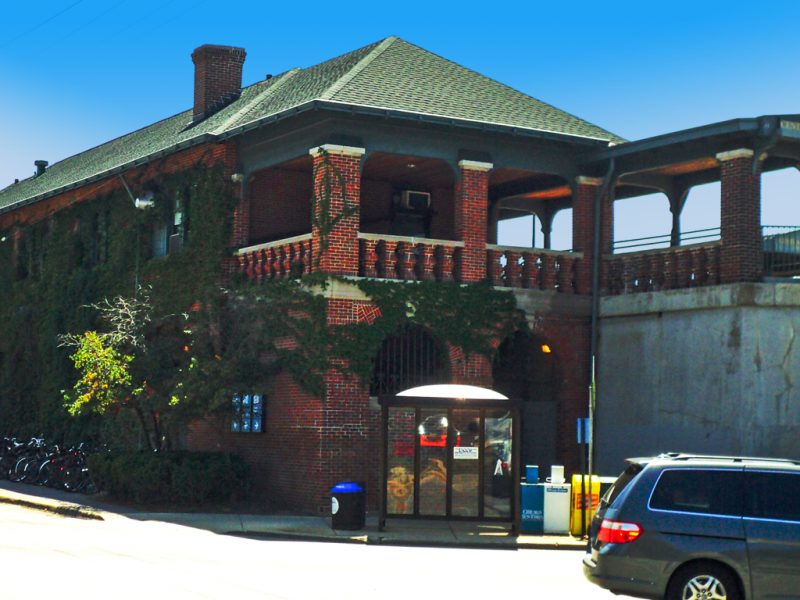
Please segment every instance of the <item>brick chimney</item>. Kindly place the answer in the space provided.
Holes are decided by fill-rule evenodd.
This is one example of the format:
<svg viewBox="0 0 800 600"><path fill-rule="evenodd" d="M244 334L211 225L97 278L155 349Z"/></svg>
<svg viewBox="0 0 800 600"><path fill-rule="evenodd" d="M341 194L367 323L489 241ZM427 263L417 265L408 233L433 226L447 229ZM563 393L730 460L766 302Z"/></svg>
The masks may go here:
<svg viewBox="0 0 800 600"><path fill-rule="evenodd" d="M199 121L214 113L239 97L241 93L243 63L247 54L243 48L206 44L193 51L192 58L195 68L193 122Z"/></svg>

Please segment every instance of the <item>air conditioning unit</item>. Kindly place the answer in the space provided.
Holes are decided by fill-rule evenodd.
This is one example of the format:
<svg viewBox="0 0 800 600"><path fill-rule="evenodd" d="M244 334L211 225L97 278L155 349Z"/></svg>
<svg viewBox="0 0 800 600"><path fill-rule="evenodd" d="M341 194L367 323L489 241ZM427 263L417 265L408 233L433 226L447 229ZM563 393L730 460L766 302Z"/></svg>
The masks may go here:
<svg viewBox="0 0 800 600"><path fill-rule="evenodd" d="M417 210L425 210L429 208L431 203L430 194L425 192L411 191L406 190L401 192L399 199L399 205L403 208Z"/></svg>

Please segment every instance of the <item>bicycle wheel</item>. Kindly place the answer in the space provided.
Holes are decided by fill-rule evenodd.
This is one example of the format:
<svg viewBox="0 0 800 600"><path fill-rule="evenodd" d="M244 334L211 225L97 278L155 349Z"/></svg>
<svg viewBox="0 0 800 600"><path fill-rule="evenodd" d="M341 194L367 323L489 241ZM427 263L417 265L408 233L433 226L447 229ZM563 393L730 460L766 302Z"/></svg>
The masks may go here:
<svg viewBox="0 0 800 600"><path fill-rule="evenodd" d="M25 474L25 465L27 462L27 458L22 458L17 461L13 470L9 474L9 480L15 483L21 482L24 478Z"/></svg>
<svg viewBox="0 0 800 600"><path fill-rule="evenodd" d="M25 464L25 472L23 480L26 483L34 485L41 485L40 474L41 460L37 459L32 459Z"/></svg>
<svg viewBox="0 0 800 600"><path fill-rule="evenodd" d="M62 489L69 492L79 492L85 485L85 475L80 467L69 466L64 469L62 476Z"/></svg>
<svg viewBox="0 0 800 600"><path fill-rule="evenodd" d="M81 492L86 495L94 495L100 491L99 486L95 482L91 475L91 473L88 468L84 467L84 486Z"/></svg>

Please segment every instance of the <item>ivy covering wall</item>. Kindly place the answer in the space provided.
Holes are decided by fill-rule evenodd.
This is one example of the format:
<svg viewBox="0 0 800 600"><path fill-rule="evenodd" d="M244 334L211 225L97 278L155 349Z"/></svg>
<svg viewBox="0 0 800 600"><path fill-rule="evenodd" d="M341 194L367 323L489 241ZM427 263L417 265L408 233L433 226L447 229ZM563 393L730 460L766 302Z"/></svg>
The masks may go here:
<svg viewBox="0 0 800 600"><path fill-rule="evenodd" d="M280 370L286 370L310 393L324 398L324 373L331 368L343 369L369 385L374 359L383 340L410 324L426 328L440 344L491 357L499 340L525 325L524 315L517 307L512 293L494 289L488 281L466 286L456 283L341 280L359 288L381 312L372 321L331 327L327 325L327 302L320 292L331 278L320 271L296 281L267 281L260 285L239 276L221 286L223 267L228 255L235 198L224 181L222 164L207 168L202 158L196 166L175 174L158 174L145 182L129 176L128 183L137 193L152 191L155 204L148 210L137 210L124 188L94 200L75 203L36 223L22 225L15 242L15 230L0 232L5 241L0 244L0 435L43 436L56 441L103 441L121 448L142 446L133 417L122 410L112 419L93 414L72 418L64 407L64 396L78 378L67 348L57 346L58 336L102 329L97 310L89 306L115 297L146 293L157 318L147 332L154 350L131 367L149 393L162 395L162 403L152 402L153 422L161 420L169 435L178 434L180 427L205 413L229 411L232 394L261 382ZM151 256L152 235L174 221L177 204L183 213L183 247L156 259ZM172 421L155 414L159 406L175 415Z"/></svg>
<svg viewBox="0 0 800 600"><path fill-rule="evenodd" d="M20 224L15 253L15 230L0 231L5 240L0 245L0 434L21 436L44 435L50 439L63 441L97 439L104 424L95 416L71 419L63 408L64 392L74 385L77 376L67 349L56 346L58 334L79 333L97 328L97 313L87 306L115 296L133 296L137 277L141 286L147 286L154 307L160 314L181 313L216 289L230 233L230 218L235 200L223 184L221 165L206 167L201 159L194 167L177 174L158 174L146 182L129 177L128 182L137 193L144 190L153 192L155 207L137 211L124 188L90 201L77 202L36 223ZM150 258L151 233L157 225L173 221L175 200L183 201L186 233L183 249L156 260Z"/></svg>

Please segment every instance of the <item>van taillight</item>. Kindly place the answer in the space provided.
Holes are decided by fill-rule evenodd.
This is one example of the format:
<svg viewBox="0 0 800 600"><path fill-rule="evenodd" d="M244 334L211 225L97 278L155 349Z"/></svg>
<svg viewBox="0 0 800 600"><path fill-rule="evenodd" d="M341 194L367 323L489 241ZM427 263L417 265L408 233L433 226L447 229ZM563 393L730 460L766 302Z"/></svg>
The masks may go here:
<svg viewBox="0 0 800 600"><path fill-rule="evenodd" d="M640 536L642 532L642 528L638 525L633 523L628 523L604 519L601 524L598 536L598 540L602 542L609 543L620 544L632 542Z"/></svg>

